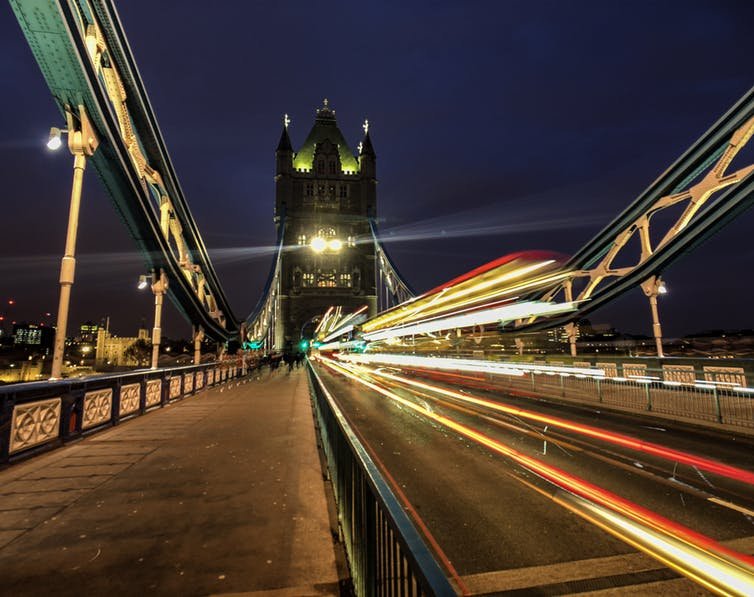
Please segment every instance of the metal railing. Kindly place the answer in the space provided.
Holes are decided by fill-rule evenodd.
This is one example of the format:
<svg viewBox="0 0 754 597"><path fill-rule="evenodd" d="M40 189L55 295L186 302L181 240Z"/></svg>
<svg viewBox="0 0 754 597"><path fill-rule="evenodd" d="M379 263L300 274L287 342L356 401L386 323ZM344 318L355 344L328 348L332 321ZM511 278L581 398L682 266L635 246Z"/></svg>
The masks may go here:
<svg viewBox="0 0 754 597"><path fill-rule="evenodd" d="M13 384L0 387L0 466L32 455L93 432L105 429L189 395L195 394L205 388L223 383L246 374L246 366L233 362L218 362L198 365L152 370L144 370L74 379Z"/></svg>
<svg viewBox="0 0 754 597"><path fill-rule="evenodd" d="M346 550L355 592L359 596L401 595L406 597L425 595L457 595L455 590L395 495L327 390L310 362L308 368L312 398L320 437L336 501L340 534Z"/></svg>
<svg viewBox="0 0 754 597"><path fill-rule="evenodd" d="M593 375L567 373L543 369L524 371L523 376L492 375L488 378L498 389L514 394L565 400L586 404L613 406L630 411L651 413L682 418L713 426L723 424L750 429L754 428L754 389L729 383L690 379L683 381L668 379L667 371L643 370L641 376Z"/></svg>

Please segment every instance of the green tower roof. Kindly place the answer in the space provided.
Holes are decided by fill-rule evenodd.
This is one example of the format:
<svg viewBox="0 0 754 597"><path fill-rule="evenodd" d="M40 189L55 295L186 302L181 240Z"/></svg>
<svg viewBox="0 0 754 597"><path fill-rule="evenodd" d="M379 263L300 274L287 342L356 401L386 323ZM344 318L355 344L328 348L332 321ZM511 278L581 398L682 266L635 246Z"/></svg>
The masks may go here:
<svg viewBox="0 0 754 597"><path fill-rule="evenodd" d="M327 140L337 146L342 169L345 172L351 172L355 173L359 171L359 165L357 159L351 151L337 125L334 111L329 108L327 100L324 100L324 107L318 109L314 125L302 146L297 153L293 161L294 169L312 170L313 166L314 155L317 144Z"/></svg>

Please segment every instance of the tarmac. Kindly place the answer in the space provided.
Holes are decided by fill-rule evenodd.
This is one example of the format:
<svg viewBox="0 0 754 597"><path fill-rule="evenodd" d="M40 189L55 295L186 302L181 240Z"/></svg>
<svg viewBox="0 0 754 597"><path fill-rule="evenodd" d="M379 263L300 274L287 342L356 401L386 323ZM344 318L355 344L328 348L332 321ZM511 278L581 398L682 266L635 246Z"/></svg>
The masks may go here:
<svg viewBox="0 0 754 597"><path fill-rule="evenodd" d="M322 473L305 370L266 372L204 391L71 444L0 470L0 595L222 595L237 594L272 597L338 595L347 573L334 536L333 506Z"/></svg>

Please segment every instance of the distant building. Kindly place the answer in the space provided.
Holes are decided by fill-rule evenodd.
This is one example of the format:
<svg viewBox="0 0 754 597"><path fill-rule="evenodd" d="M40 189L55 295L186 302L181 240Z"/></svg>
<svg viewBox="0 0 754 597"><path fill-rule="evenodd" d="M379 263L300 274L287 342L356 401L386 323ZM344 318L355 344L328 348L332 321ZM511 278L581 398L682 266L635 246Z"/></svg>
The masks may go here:
<svg viewBox="0 0 754 597"><path fill-rule="evenodd" d="M95 366L100 367L105 365L114 366L136 366L140 364L135 360L127 358L126 353L129 347L139 340L143 340L149 343L149 333L147 329L139 328L137 337L120 337L111 335L107 329L99 327L97 334L95 361Z"/></svg>
<svg viewBox="0 0 754 597"><path fill-rule="evenodd" d="M52 348L54 341L54 332L53 328L34 324L22 323L13 325L14 344L18 347L25 347L37 349L41 352L49 352Z"/></svg>
<svg viewBox="0 0 754 597"><path fill-rule="evenodd" d="M99 330L102 326L95 324L90 321L88 321L80 326L77 342L82 343L91 343L95 342Z"/></svg>

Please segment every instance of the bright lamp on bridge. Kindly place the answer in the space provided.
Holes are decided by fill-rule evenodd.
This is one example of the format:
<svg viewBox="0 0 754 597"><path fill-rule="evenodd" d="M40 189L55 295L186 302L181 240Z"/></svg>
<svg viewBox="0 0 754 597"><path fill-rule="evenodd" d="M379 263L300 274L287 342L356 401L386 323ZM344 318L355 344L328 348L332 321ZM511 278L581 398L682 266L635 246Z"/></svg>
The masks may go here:
<svg viewBox="0 0 754 597"><path fill-rule="evenodd" d="M146 275L140 275L139 278L138 286L137 286L139 290L142 290L146 288L148 284L147 277Z"/></svg>
<svg viewBox="0 0 754 597"><path fill-rule="evenodd" d="M47 144L48 149L55 151L62 146L62 132L65 132L59 128L55 127L51 127L49 137Z"/></svg>
<svg viewBox="0 0 754 597"><path fill-rule="evenodd" d="M314 238L311 242L310 246L315 252L319 253L323 251L327 248L328 244L324 238L318 236Z"/></svg>
<svg viewBox="0 0 754 597"><path fill-rule="evenodd" d="M661 282L657 290L659 294L667 294L668 290L664 282Z"/></svg>
<svg viewBox="0 0 754 597"><path fill-rule="evenodd" d="M338 239L331 239L327 244L328 248L332 251L336 252L341 250L342 246L342 242Z"/></svg>

